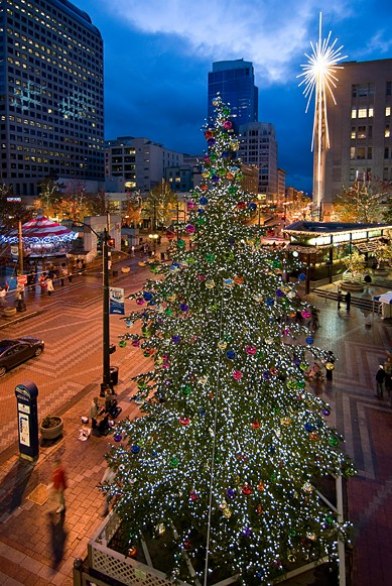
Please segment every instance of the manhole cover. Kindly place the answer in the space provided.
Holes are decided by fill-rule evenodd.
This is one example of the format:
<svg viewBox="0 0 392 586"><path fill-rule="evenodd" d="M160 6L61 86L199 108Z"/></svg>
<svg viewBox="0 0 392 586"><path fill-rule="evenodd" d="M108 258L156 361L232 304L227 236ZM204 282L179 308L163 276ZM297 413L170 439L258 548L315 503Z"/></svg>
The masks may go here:
<svg viewBox="0 0 392 586"><path fill-rule="evenodd" d="M27 498L35 503L39 505L44 505L48 498L48 486L44 484L39 484L28 496Z"/></svg>

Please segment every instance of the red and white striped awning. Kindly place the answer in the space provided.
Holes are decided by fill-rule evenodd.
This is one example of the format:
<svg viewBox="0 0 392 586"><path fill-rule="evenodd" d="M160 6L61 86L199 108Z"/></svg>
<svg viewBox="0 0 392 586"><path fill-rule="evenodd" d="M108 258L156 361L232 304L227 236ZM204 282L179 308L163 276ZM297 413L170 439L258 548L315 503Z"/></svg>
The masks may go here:
<svg viewBox="0 0 392 586"><path fill-rule="evenodd" d="M44 239L48 237L56 236L60 238L73 233L66 227L56 222L50 220L44 216L38 216L22 225L22 236L25 238L31 238Z"/></svg>

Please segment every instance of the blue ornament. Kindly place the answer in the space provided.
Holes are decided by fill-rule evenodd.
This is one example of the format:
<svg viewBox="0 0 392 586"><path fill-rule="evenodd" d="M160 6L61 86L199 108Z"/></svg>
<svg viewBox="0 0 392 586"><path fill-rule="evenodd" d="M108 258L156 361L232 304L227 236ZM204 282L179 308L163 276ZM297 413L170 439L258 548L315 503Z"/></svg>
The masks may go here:
<svg viewBox="0 0 392 586"><path fill-rule="evenodd" d="M274 454L276 450L274 445L272 445L268 447L268 451L270 454Z"/></svg>
<svg viewBox="0 0 392 586"><path fill-rule="evenodd" d="M178 344L181 340L181 336L179 335L173 335L172 338L172 342L176 344Z"/></svg>
<svg viewBox="0 0 392 586"><path fill-rule="evenodd" d="M306 279L306 274L302 273L300 273L298 277L300 281L305 281Z"/></svg>
<svg viewBox="0 0 392 586"><path fill-rule="evenodd" d="M151 452L151 456L154 457L154 458L158 456L158 452L156 450L152 450Z"/></svg>
<svg viewBox="0 0 392 586"><path fill-rule="evenodd" d="M248 208L252 211L255 211L257 209L257 205L253 202L251 202L248 204Z"/></svg>
<svg viewBox="0 0 392 586"><path fill-rule="evenodd" d="M270 297L268 297L265 302L267 306L272 307L274 304L274 299Z"/></svg>
<svg viewBox="0 0 392 586"><path fill-rule="evenodd" d="M277 297L284 297L285 295L285 294L281 289L277 289L276 294Z"/></svg>
<svg viewBox="0 0 392 586"><path fill-rule="evenodd" d="M246 526L243 530L243 532L242 532L245 537L250 537L252 533L252 529L248 526Z"/></svg>
<svg viewBox="0 0 392 586"><path fill-rule="evenodd" d="M201 197L200 197L199 201L200 205L204 205L203 206L208 204L208 198L204 196L203 196Z"/></svg>
<svg viewBox="0 0 392 586"><path fill-rule="evenodd" d="M264 380L269 380L270 376L270 372L267 370L263 372L262 376Z"/></svg>
<svg viewBox="0 0 392 586"><path fill-rule="evenodd" d="M228 490L227 488L226 494L227 498L232 499L235 497L236 493L235 489L229 488Z"/></svg>
<svg viewBox="0 0 392 586"><path fill-rule="evenodd" d="M203 408L199 408L198 412L201 417L204 417L206 413L206 410Z"/></svg>
<svg viewBox="0 0 392 586"><path fill-rule="evenodd" d="M150 301L153 297L153 294L152 293L148 291L144 291L143 293L143 297L146 301Z"/></svg>
<svg viewBox="0 0 392 586"><path fill-rule="evenodd" d="M314 338L311 336L307 336L305 340L307 345L312 345L314 341Z"/></svg>
<svg viewBox="0 0 392 586"><path fill-rule="evenodd" d="M315 426L312 423L308 422L306 423L305 423L304 427L307 432L311 432L315 430Z"/></svg>
<svg viewBox="0 0 392 586"><path fill-rule="evenodd" d="M135 454L139 453L141 448L140 447L140 446L136 444L131 447L131 451L134 455Z"/></svg>
<svg viewBox="0 0 392 586"><path fill-rule="evenodd" d="M230 360L234 360L236 356L236 354L234 350L231 349L226 352L226 357Z"/></svg>
<svg viewBox="0 0 392 586"><path fill-rule="evenodd" d="M201 208L198 209L198 214L201 215L203 215L205 212L205 210Z"/></svg>

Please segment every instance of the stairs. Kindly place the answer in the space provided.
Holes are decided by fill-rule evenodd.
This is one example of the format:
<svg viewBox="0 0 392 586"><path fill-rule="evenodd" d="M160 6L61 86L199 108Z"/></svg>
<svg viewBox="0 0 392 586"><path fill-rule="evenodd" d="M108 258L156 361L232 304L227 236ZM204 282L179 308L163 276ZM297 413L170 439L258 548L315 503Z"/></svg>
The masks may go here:
<svg viewBox="0 0 392 586"><path fill-rule="evenodd" d="M352 292L351 301L351 305L358 307L363 310L368 311L373 311L373 301L371 298L355 296ZM326 290L321 288L316 288L311 291L316 294L320 297L329 299L333 300L337 302L337 292L331 291ZM374 305L375 314L376 312L377 314L379 306L379 302L375 300ZM342 293L343 295L342 308L346 307L345 306L344 301L344 290Z"/></svg>

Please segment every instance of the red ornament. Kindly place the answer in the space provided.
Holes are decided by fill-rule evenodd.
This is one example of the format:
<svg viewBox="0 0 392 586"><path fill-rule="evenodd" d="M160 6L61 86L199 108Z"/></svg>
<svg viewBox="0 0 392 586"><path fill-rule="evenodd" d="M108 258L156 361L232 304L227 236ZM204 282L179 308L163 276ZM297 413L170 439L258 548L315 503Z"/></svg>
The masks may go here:
<svg viewBox="0 0 392 586"><path fill-rule="evenodd" d="M248 483L245 483L243 487L242 488L242 493L247 496L251 495L253 492L252 488L250 487Z"/></svg>
<svg viewBox="0 0 392 586"><path fill-rule="evenodd" d="M234 380L239 381L242 379L243 375L241 371L237 370L235 370L232 375L234 379Z"/></svg>
<svg viewBox="0 0 392 586"><path fill-rule="evenodd" d="M144 303L144 299L140 298L136 299L136 304L141 305L145 304Z"/></svg>
<svg viewBox="0 0 392 586"><path fill-rule="evenodd" d="M135 347L139 347L140 345L140 341L137 339L136 339L132 341L132 346Z"/></svg>
<svg viewBox="0 0 392 586"><path fill-rule="evenodd" d="M257 421L253 421L251 425L254 430L255 428L255 430L260 428L261 426L260 422L256 420Z"/></svg>
<svg viewBox="0 0 392 586"><path fill-rule="evenodd" d="M197 501L199 497L195 490L192 490L190 493L190 500L193 502Z"/></svg>
<svg viewBox="0 0 392 586"><path fill-rule="evenodd" d="M246 346L245 350L248 355L255 355L257 351L257 348L253 346Z"/></svg>
<svg viewBox="0 0 392 586"><path fill-rule="evenodd" d="M137 548L135 546L131 546L128 551L129 558L130 557L135 558L137 555Z"/></svg>
<svg viewBox="0 0 392 586"><path fill-rule="evenodd" d="M238 202L237 204L237 208L241 210L245 209L246 207L246 203L244 202Z"/></svg>
<svg viewBox="0 0 392 586"><path fill-rule="evenodd" d="M179 419L179 423L183 426L187 426L189 425L191 421L190 418L186 417L182 417L180 418Z"/></svg>
<svg viewBox="0 0 392 586"><path fill-rule="evenodd" d="M186 550L190 550L192 548L192 544L190 540L188 539L186 539L183 543L185 551Z"/></svg>

